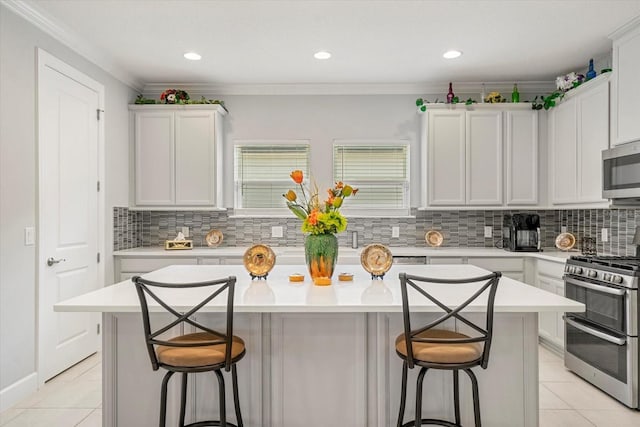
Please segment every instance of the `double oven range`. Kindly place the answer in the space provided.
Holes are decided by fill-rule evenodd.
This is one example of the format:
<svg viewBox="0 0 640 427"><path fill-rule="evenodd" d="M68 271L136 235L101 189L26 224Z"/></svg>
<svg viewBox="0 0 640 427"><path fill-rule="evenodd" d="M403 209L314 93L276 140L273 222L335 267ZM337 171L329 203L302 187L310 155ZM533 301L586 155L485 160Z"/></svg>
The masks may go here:
<svg viewBox="0 0 640 427"><path fill-rule="evenodd" d="M565 313L565 349L564 358L566 367L631 408L639 409L640 362L638 352L638 320L639 314L638 293L638 285L640 273L640 258L622 257L601 257L573 256L566 262L564 280L566 297L584 303L586 307L585 313Z"/></svg>

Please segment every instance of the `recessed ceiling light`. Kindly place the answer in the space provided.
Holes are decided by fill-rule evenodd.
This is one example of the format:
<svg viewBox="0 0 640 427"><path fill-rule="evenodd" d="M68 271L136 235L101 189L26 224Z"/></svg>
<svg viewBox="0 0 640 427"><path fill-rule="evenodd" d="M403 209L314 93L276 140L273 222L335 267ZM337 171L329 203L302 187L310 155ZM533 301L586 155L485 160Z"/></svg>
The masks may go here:
<svg viewBox="0 0 640 427"><path fill-rule="evenodd" d="M449 50L443 54L443 57L446 59L452 59L460 57L462 54L462 52L455 50Z"/></svg>
<svg viewBox="0 0 640 427"><path fill-rule="evenodd" d="M188 52L184 54L184 56L185 58L191 60L199 60L203 57L197 53L193 52Z"/></svg>
<svg viewBox="0 0 640 427"><path fill-rule="evenodd" d="M314 54L314 57L317 59L328 59L331 57L331 53L324 51L319 51Z"/></svg>

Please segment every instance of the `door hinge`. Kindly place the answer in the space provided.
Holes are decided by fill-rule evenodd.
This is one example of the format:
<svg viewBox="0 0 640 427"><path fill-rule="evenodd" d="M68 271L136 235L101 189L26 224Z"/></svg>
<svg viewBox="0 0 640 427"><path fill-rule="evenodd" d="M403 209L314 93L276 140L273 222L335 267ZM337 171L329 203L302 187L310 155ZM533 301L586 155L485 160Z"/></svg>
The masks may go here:
<svg viewBox="0 0 640 427"><path fill-rule="evenodd" d="M103 111L105 110L99 109L96 110L97 114L97 120L100 120L101 112L105 112Z"/></svg>
<svg viewBox="0 0 640 427"><path fill-rule="evenodd" d="M101 331L100 325L101 324L97 324L97 335L100 335L100 329Z"/></svg>
<svg viewBox="0 0 640 427"><path fill-rule="evenodd" d="M98 251L97 256L97 261L99 264L100 260L100 254Z"/></svg>
<svg viewBox="0 0 640 427"><path fill-rule="evenodd" d="M97 192L100 192L100 181L97 181Z"/></svg>

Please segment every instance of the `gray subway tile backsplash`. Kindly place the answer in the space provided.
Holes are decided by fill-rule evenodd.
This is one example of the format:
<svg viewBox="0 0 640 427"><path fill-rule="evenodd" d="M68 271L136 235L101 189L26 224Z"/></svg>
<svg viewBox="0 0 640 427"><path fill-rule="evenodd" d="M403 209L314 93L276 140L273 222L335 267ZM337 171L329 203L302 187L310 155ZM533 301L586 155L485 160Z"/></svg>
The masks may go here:
<svg viewBox="0 0 640 427"><path fill-rule="evenodd" d="M635 255L635 246L631 245L636 226L640 226L640 209L590 209L511 211L495 210L460 211L454 210L429 211L412 209L412 217L392 218L349 217L347 232L338 235L340 246L350 246L352 232L358 232L358 244L362 246L372 243L380 243L391 246L426 246L424 235L430 229L442 231L444 238L443 247L500 247L501 243L503 215L507 213L522 212L536 213L540 215L543 247L554 248L556 237L564 226L576 236L578 250L583 237L596 237L598 253L616 255ZM249 246L258 242L274 246L303 246L304 236L300 229L300 221L296 218L279 217L269 218L234 217L232 208L226 211L133 211L123 207L114 207L114 250L142 247L163 247L165 240L173 239L183 226L189 227L194 247L207 247L205 237L210 230L217 229L224 234L223 246ZM271 238L272 226L283 226L283 238ZM609 242L600 241L600 231L603 227L609 230ZM493 238L484 238L484 226L492 226ZM400 226L400 238L392 238L392 226Z"/></svg>

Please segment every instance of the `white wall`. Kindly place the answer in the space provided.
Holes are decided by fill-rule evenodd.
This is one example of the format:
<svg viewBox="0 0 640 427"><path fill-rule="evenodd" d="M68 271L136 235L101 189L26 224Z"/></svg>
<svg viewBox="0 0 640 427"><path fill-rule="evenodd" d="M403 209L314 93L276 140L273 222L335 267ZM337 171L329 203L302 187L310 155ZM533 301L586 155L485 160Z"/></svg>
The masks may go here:
<svg viewBox="0 0 640 427"><path fill-rule="evenodd" d="M416 96L406 95L318 96L242 96L223 96L225 103L230 112L225 119L225 141L224 164L230 167L225 171L224 194L224 206L233 207L233 144L235 140L260 139L309 139L311 144L312 173L321 188L332 186L332 144L334 139L405 139L411 142L412 176L419 173L419 140L418 136L420 120L415 107ZM419 203L417 186L415 192L412 184L412 207Z"/></svg>
<svg viewBox="0 0 640 427"><path fill-rule="evenodd" d="M127 206L128 196L128 120L127 104L135 98L135 92L10 11L0 4L0 397L0 410L9 405L26 390L15 386L26 378L33 378L37 368L37 346L36 327L37 323L36 246L24 246L24 227L35 227L37 219L36 106L36 48L40 47L104 85L106 96L105 102L106 118L105 124L106 170L105 195L106 267L107 275L105 283L112 283L112 206Z"/></svg>

